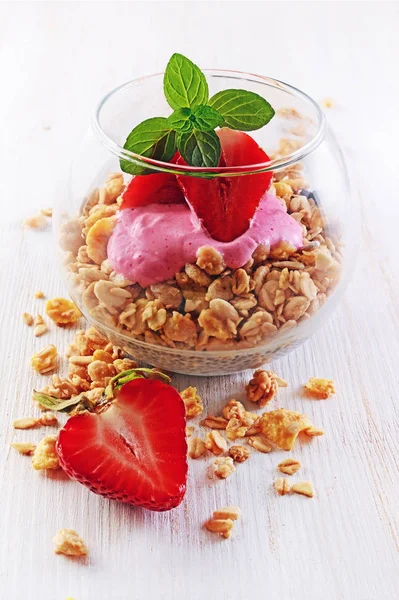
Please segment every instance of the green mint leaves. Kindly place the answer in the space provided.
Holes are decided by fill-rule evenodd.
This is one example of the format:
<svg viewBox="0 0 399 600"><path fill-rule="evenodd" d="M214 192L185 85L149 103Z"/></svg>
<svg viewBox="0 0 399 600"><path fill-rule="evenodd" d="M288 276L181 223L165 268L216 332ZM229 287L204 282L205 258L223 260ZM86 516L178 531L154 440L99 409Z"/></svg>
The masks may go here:
<svg viewBox="0 0 399 600"><path fill-rule="evenodd" d="M174 54L167 64L163 84L165 97L174 112L168 117L156 117L145 120L134 128L125 141L124 149L141 156L165 162L169 162L178 150L187 164L196 167L217 167L220 161L221 149L219 138L214 130L219 126L244 131L260 129L271 120L275 112L269 103L260 95L244 90L232 89L219 92L209 99L209 88L204 74L193 62L180 54ZM151 168L127 159L119 160L122 171L135 175L143 175L153 172Z"/></svg>

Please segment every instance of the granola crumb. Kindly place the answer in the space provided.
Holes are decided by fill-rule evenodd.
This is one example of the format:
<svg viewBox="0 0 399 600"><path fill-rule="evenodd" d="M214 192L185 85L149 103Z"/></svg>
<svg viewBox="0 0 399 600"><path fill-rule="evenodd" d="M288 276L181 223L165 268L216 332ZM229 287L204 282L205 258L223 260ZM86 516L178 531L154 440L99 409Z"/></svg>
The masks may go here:
<svg viewBox="0 0 399 600"><path fill-rule="evenodd" d="M48 331L48 328L43 318L39 313L35 318L34 321L34 333L35 337L39 337Z"/></svg>
<svg viewBox="0 0 399 600"><path fill-rule="evenodd" d="M32 459L32 465L35 470L40 470L55 469L59 468L59 460L56 448L57 435L53 435L44 437L38 444L34 451Z"/></svg>
<svg viewBox="0 0 399 600"><path fill-rule="evenodd" d="M39 290L34 293L34 297L38 299L43 299L45 296L44 292L40 290Z"/></svg>
<svg viewBox="0 0 399 600"><path fill-rule="evenodd" d="M64 298L54 298L48 300L46 304L46 313L56 325L68 325L73 324L83 315L72 301Z"/></svg>
<svg viewBox="0 0 399 600"><path fill-rule="evenodd" d="M24 321L27 326L32 326L34 322L34 319L32 315L26 312L24 312L22 316L22 317Z"/></svg>
<svg viewBox="0 0 399 600"><path fill-rule="evenodd" d="M227 451L228 446L227 442L216 429L206 434L205 444L207 449L211 451L214 455L218 456L222 454Z"/></svg>
<svg viewBox="0 0 399 600"><path fill-rule="evenodd" d="M37 445L31 442L16 442L11 444L11 446L21 454L24 455L32 455Z"/></svg>
<svg viewBox="0 0 399 600"><path fill-rule="evenodd" d="M299 494L304 495L311 498L314 496L314 492L311 483L308 481L304 481L302 482L298 482L292 485L291 490L292 493L296 493Z"/></svg>
<svg viewBox="0 0 399 600"><path fill-rule="evenodd" d="M14 429L18 429L23 430L30 429L34 428L38 426L40 422L40 419L31 417L23 417L13 421L13 425Z"/></svg>
<svg viewBox="0 0 399 600"><path fill-rule="evenodd" d="M292 475L298 471L301 467L301 463L297 460L292 458L287 458L279 463L277 468L281 472L287 475Z"/></svg>
<svg viewBox="0 0 399 600"><path fill-rule="evenodd" d="M286 478L278 478L275 482L274 486L276 490L279 495L284 495L288 494L291 490L291 486Z"/></svg>
<svg viewBox="0 0 399 600"><path fill-rule="evenodd" d="M211 416L207 416L201 423L202 426L207 427L211 429L216 429L225 430L228 423L227 419L226 419L222 417Z"/></svg>
<svg viewBox="0 0 399 600"><path fill-rule="evenodd" d="M71 556L82 556L87 555L88 549L81 537L77 533L77 532L71 529L60 529L56 535L53 540L54 546L54 552L57 554L63 554Z"/></svg>
<svg viewBox="0 0 399 600"><path fill-rule="evenodd" d="M240 508L236 506L227 506L214 511L213 514L213 518L216 519L230 519L234 521L239 519L240 518L242 513Z"/></svg>
<svg viewBox="0 0 399 600"><path fill-rule="evenodd" d="M278 390L278 384L273 372L260 369L254 372L253 377L246 386L246 391L248 400L257 403L259 407L263 408L265 406L274 398Z"/></svg>
<svg viewBox="0 0 399 600"><path fill-rule="evenodd" d="M248 441L249 445L260 452L264 453L268 453L272 450L272 446L261 436L252 436L248 438Z"/></svg>
<svg viewBox="0 0 399 600"><path fill-rule="evenodd" d="M26 218L23 223L26 227L33 229L42 229L46 226L47 222L46 218L41 214L39 212L39 214Z"/></svg>
<svg viewBox="0 0 399 600"><path fill-rule="evenodd" d="M188 440L188 454L192 459L196 459L202 456L207 450L207 448L203 440L198 437L193 437Z"/></svg>
<svg viewBox="0 0 399 600"><path fill-rule="evenodd" d="M43 414L39 419L40 425L45 426L54 426L58 425L58 420L55 414L51 412L47 411L43 413Z"/></svg>
<svg viewBox="0 0 399 600"><path fill-rule="evenodd" d="M231 475L235 470L233 459L230 457L220 457L216 458L213 464L214 473L217 477L221 479L225 479Z"/></svg>
<svg viewBox="0 0 399 600"><path fill-rule="evenodd" d="M226 539L230 538L232 530L235 522L231 519L220 519L210 518L205 524L206 529L211 532L219 534L222 537Z"/></svg>
<svg viewBox="0 0 399 600"><path fill-rule="evenodd" d="M335 394L336 392L334 381L328 379L311 377L308 382L304 385L305 389L312 395L321 399L327 399L331 395Z"/></svg>
<svg viewBox="0 0 399 600"><path fill-rule="evenodd" d="M32 368L41 374L45 374L55 369L57 365L57 358L58 356L56 347L52 343L44 348L36 354L31 358L31 364Z"/></svg>
<svg viewBox="0 0 399 600"><path fill-rule="evenodd" d="M42 209L41 208L40 213L43 215L47 217L52 217L53 215L53 209L50 207Z"/></svg>
<svg viewBox="0 0 399 600"><path fill-rule="evenodd" d="M311 437L315 437L324 435L324 431L322 429L318 428L312 426L304 430L304 433L309 436Z"/></svg>
<svg viewBox="0 0 399 600"><path fill-rule="evenodd" d="M242 463L249 459L251 453L250 453L249 449L244 446L240 445L235 445L230 447L229 451L229 455L233 460L235 462Z"/></svg>
<svg viewBox="0 0 399 600"><path fill-rule="evenodd" d="M331 97L325 97L321 102L322 106L325 108L333 108L337 105L336 104L335 100Z"/></svg>
<svg viewBox="0 0 399 600"><path fill-rule="evenodd" d="M192 436L195 428L192 426L187 426L185 430L186 436L187 438Z"/></svg>
<svg viewBox="0 0 399 600"><path fill-rule="evenodd" d="M203 412L203 406L202 401L200 397L197 393L197 388L191 386L179 392L181 396L185 405L186 412L186 416L188 419L193 418L197 416Z"/></svg>

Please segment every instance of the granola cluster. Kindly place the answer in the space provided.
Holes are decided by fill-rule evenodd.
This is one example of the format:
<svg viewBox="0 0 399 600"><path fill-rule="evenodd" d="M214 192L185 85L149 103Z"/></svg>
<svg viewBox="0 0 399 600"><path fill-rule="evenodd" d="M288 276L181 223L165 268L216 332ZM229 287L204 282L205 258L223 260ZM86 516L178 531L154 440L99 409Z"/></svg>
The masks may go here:
<svg viewBox="0 0 399 600"><path fill-rule="evenodd" d="M324 303L339 279L341 256L338 241L329 237L321 210L312 194L307 191L301 164L296 164L276 174L270 192L276 194L291 216L301 224L303 232L303 247L297 250L284 242L272 249L262 244L255 250L250 260L239 269L233 270L226 267L222 255L210 246L200 247L195 264L188 264L172 279L143 288L113 270L107 258L107 244L116 223L124 185L122 173L111 174L102 188L95 190L88 199L79 217L64 224L61 235L61 244L66 253L65 260L79 305L98 322L132 338L165 347L198 350L212 350L253 347L281 331L291 328L312 316ZM289 150L286 140L277 151L283 156Z"/></svg>

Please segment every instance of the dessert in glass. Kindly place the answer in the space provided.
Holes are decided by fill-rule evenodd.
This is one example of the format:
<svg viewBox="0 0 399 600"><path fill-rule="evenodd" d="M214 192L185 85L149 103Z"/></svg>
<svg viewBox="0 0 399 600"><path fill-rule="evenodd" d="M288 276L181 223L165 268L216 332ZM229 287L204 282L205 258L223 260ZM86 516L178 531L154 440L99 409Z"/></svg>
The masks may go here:
<svg viewBox="0 0 399 600"><path fill-rule="evenodd" d="M63 268L70 294L89 322L132 357L170 371L201 375L223 374L258 367L296 347L315 332L333 310L351 274L357 242L354 202L342 153L317 104L309 96L291 86L271 78L233 71L205 70L209 98L223 98L223 90L245 90L269 102L274 115L264 128L242 130L228 117L213 128L211 141L220 149L216 166L205 166L215 148L189 132L183 149L184 127L192 127L200 112L180 112L167 100L164 76L159 74L131 81L110 92L99 104L92 127L74 156L66 195L60 200L56 217ZM141 122L170 115L171 105L182 118L176 125L181 146L174 147L169 137L164 136L155 152L147 151L145 135L141 141L142 153L130 150L125 136ZM213 107L224 109L223 102L213 102Z"/></svg>

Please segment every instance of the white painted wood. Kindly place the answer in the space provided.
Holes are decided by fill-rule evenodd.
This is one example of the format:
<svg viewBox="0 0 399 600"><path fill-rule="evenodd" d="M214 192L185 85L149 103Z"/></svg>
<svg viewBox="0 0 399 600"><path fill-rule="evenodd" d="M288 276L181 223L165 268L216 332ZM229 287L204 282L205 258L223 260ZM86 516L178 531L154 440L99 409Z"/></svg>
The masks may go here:
<svg viewBox="0 0 399 600"><path fill-rule="evenodd" d="M0 74L1 328L1 386L0 521L1 543L0 578L1 599L14 600L64 600L69 594L76 600L177 600L266 598L284 600L393 600L399 597L398 556L398 298L398 86L398 3L253 3L249 2L25 3L0 3ZM360 221L363 235L357 272L343 302L328 324L308 343L273 366L292 386L279 395L279 404L308 413L326 432L325 437L294 449L304 466L301 476L312 480L318 495L312 500L300 496L280 498L273 493L272 484L282 452L254 456L227 481L214 483L206 479L204 461L192 463L186 500L180 508L168 514L154 514L104 500L58 473L46 475L32 471L29 461L8 448L13 439L39 439L43 432L13 432L10 421L17 416L32 414L31 389L43 383L28 367L32 353L49 341L64 349L73 332L52 328L51 334L36 340L20 319L23 311L43 311L43 301L33 299L34 290L41 289L49 296L66 294L56 267L50 232L23 231L20 220L39 209L53 204L75 146L90 119L91 109L105 91L131 77L162 70L169 55L176 50L187 54L204 66L234 68L269 74L297 85L318 99L332 95L339 107L327 113L347 152L361 195ZM178 386L196 383L212 413L227 399L241 395L246 375L208 379L176 377ZM230 541L222 541L200 529L216 507L230 503L241 506L243 517ZM90 557L83 563L52 554L52 538L60 527L76 527L90 546ZM311 375L334 377L338 391L336 398L316 403L300 397L299 388Z"/></svg>

